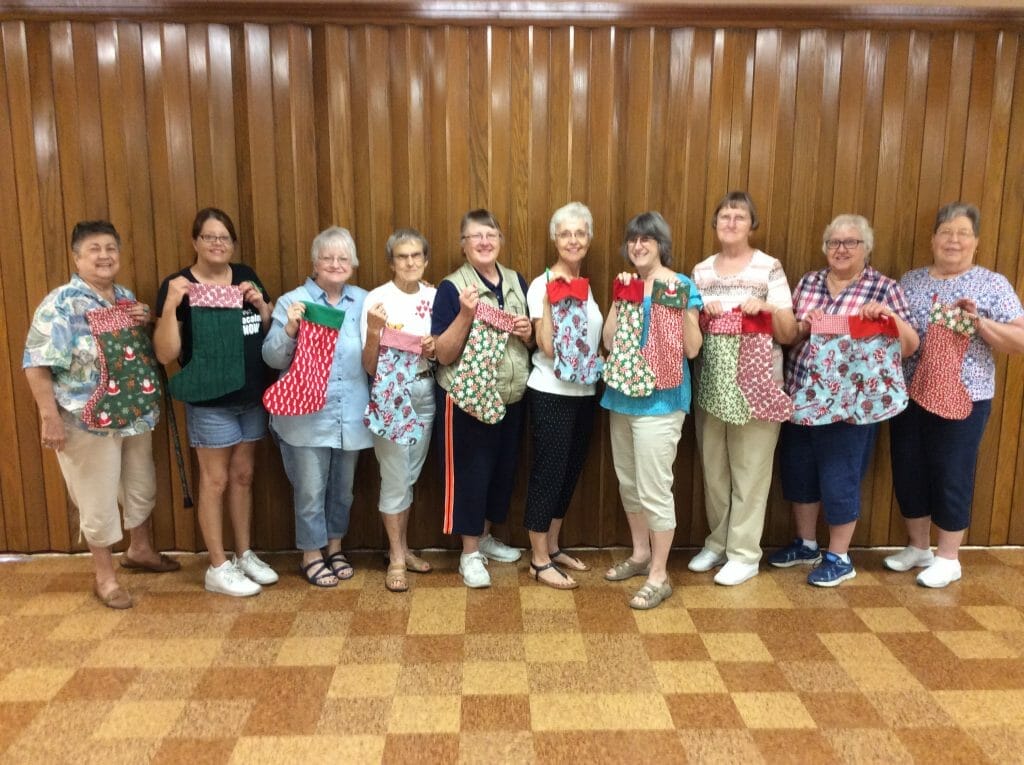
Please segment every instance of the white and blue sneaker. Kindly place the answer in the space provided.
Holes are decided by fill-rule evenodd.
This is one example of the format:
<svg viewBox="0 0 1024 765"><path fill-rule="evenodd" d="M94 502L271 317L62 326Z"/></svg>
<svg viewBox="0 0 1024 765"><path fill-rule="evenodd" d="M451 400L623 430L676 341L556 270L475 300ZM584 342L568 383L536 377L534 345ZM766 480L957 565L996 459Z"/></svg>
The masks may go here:
<svg viewBox="0 0 1024 765"><path fill-rule="evenodd" d="M852 563L844 561L837 555L829 551L826 551L820 564L809 573L807 580L809 584L824 587L833 587L838 585L842 582L856 577L856 572Z"/></svg>
<svg viewBox="0 0 1024 765"><path fill-rule="evenodd" d="M768 562L775 567L786 568L801 564L806 565L815 565L821 561L821 547L813 549L804 544L803 539L797 538L789 545L778 550L770 556Z"/></svg>

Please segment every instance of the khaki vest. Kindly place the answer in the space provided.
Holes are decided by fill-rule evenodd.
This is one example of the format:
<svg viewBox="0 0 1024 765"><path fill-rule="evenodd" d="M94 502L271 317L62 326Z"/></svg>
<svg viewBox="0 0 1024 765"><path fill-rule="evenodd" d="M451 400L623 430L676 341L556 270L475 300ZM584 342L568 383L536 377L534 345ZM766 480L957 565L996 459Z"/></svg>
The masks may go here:
<svg viewBox="0 0 1024 765"><path fill-rule="evenodd" d="M516 403L524 397L529 370L529 351L520 338L510 335L506 349L499 366L496 386L502 401L507 404ZM506 312L518 315L529 315L526 299L521 287L518 273L497 263L502 279L502 288ZM474 268L466 262L462 267L444 279L453 283L459 292L469 286L476 286L481 300L498 308L497 297L480 278ZM447 391L461 363L462 356L451 365L440 365L436 371L436 382Z"/></svg>

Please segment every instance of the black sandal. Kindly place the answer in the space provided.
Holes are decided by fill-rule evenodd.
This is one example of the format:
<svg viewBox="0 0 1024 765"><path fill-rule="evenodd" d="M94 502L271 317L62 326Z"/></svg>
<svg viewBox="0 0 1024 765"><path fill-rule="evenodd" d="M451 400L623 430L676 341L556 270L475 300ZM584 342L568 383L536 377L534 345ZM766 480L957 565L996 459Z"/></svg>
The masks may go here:
<svg viewBox="0 0 1024 765"><path fill-rule="evenodd" d="M553 562L540 566L536 565L531 560L530 567L530 574L533 579L539 583L558 590L570 590L579 587L579 583L573 580ZM552 570L558 573L564 581L560 582L554 582L540 578L540 573L546 570Z"/></svg>
<svg viewBox="0 0 1024 765"><path fill-rule="evenodd" d="M563 557L568 559L570 563L561 562L557 564L572 571L588 571L591 569L585 563L565 550L560 548L550 553L549 556L553 562L557 557Z"/></svg>
<svg viewBox="0 0 1024 765"><path fill-rule="evenodd" d="M350 579L354 574L354 570L343 551L339 551L329 555L325 558L326 562L333 572L339 581Z"/></svg>
<svg viewBox="0 0 1024 765"><path fill-rule="evenodd" d="M300 569L307 582L317 587L325 588L336 587L339 579L324 559L321 558L304 565L300 565Z"/></svg>

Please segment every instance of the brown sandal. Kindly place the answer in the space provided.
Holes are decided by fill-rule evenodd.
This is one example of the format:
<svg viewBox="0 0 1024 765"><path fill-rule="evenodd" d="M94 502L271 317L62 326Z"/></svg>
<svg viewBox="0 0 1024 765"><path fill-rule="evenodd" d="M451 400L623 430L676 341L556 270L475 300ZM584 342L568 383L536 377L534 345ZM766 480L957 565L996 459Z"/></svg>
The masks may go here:
<svg viewBox="0 0 1024 765"><path fill-rule="evenodd" d="M388 591L398 593L405 592L409 589L406 577L407 568L405 564L395 563L391 563L388 567L385 579L385 586Z"/></svg>
<svg viewBox="0 0 1024 765"><path fill-rule="evenodd" d="M572 579L553 562L540 566L530 562L530 574L533 579L539 583L558 590L569 590L579 588L579 583ZM561 578L560 580L549 580L541 578L540 573L547 570L551 570L557 573Z"/></svg>
<svg viewBox="0 0 1024 765"><path fill-rule="evenodd" d="M408 571L416 573L428 573L432 570L432 566L429 562L418 556L410 551L405 552L405 562Z"/></svg>

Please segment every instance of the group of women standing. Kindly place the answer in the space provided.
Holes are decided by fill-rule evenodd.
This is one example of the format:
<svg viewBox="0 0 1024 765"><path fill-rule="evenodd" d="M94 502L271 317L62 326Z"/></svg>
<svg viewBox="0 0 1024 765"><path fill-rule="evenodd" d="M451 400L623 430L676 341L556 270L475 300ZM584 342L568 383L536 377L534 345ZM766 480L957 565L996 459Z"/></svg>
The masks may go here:
<svg viewBox="0 0 1024 765"><path fill-rule="evenodd" d="M464 215L459 231L464 264L433 288L422 281L431 250L420 232L400 228L386 241L385 258L394 278L370 292L349 283L360 262L350 232L332 226L311 244L311 277L273 304L252 268L233 261L237 238L231 218L214 207L198 212L191 232L196 262L163 281L158 294L151 354L148 350L149 309L116 283L121 241L109 222L76 225L70 244L78 273L39 306L26 345L24 367L41 414L43 446L55 449L96 565L95 595L109 607L128 608L132 598L118 585L109 548L120 539L119 497L132 541L120 565L153 572L175 570L177 562L152 550L148 518L156 498L149 436L156 421L157 362L183 365L169 383L171 395L186 403L189 437L199 460L198 518L210 558L205 588L233 596L254 595L279 576L250 549L255 444L270 428L291 483L302 574L315 587L333 587L354 573L341 545L348 528L357 452L373 446L381 475L379 508L388 537L387 590L408 590L408 572L427 573L432 566L408 548L407 531L414 489L433 436L444 474L443 531L461 536L460 573L468 587L490 586L489 561L515 562L522 553L493 537L492 527L507 520L527 408L533 445L524 521L530 537L530 577L555 589L573 589L586 565L561 547L559 533L588 451L602 377L601 407L609 410L612 456L632 543L631 554L603 574L611 581L645 577L628 603L636 609L653 609L673 593L666 566L676 524L672 471L683 423L694 398L697 439L702 458L709 535L688 568L735 586L758 574L765 514L777 441L784 497L792 503L797 539L769 559L777 567L812 564L809 583L831 587L856 575L848 550L860 512L859 491L881 420L891 419L894 486L911 543L884 563L898 572L921 566L920 584L940 588L961 577L958 550L970 517L975 462L994 393L993 351L1024 352L1024 308L1007 280L973 263L980 229L977 208L957 203L940 209L932 240L933 263L894 281L869 266L874 234L863 216L840 215L825 229L822 248L828 266L804 276L792 293L781 262L749 244L759 218L749 195L733 191L720 201L710 220L721 250L697 265L691 278L674 270L671 230L658 212L644 212L627 223L612 304L604 318L583 271L595 228L592 214L578 201L556 210L549 223L556 261L531 283L499 261L504 238L496 217L483 208ZM225 504L233 526L235 554L228 558L221 534ZM819 512L830 529L824 555L815 539ZM128 407L116 408L119 378L132 390ZM931 522L938 527L938 550L929 549Z"/></svg>

